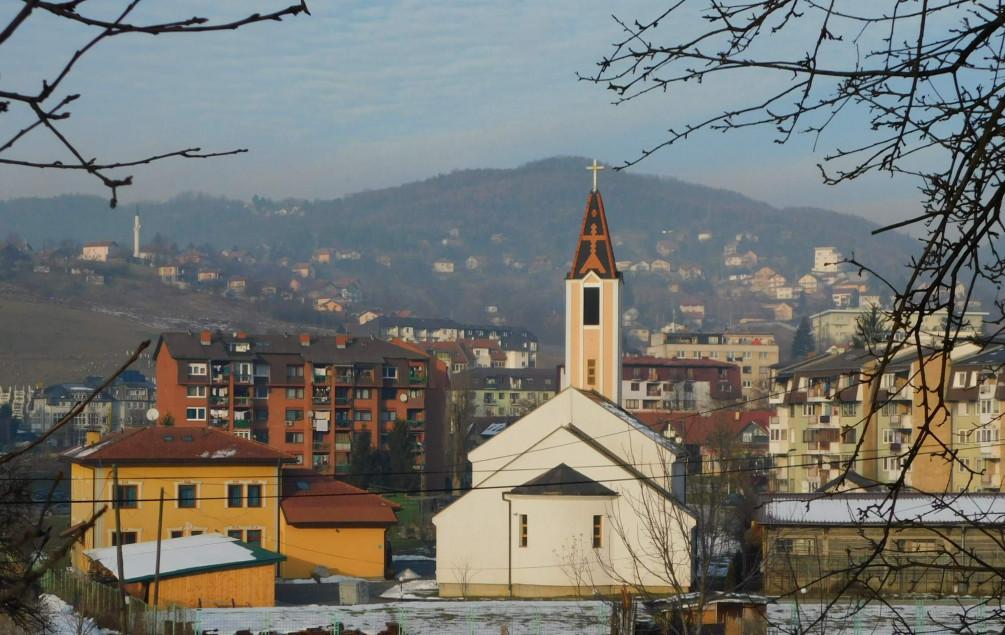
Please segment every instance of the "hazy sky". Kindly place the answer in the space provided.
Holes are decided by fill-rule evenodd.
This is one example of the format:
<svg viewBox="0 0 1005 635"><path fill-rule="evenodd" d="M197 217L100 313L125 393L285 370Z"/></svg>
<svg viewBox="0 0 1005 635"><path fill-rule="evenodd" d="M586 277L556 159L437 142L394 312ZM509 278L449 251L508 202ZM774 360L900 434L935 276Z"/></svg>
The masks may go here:
<svg viewBox="0 0 1005 635"><path fill-rule="evenodd" d="M65 129L89 154L112 160L196 145L212 151L248 146L250 155L207 161L172 161L133 171L137 183L120 194L123 203L195 190L249 199L253 195L323 198L420 179L465 167L508 167L552 155L583 155L614 163L629 159L658 139L667 128L716 111L757 84L756 77L729 84L711 84L615 107L604 88L576 79L576 72L589 73L621 33L610 12L629 18L655 16L666 3L631 0L613 3L590 0L341 2L313 0L311 15L226 33L192 36L123 36L102 43L82 61L63 89L82 94ZM765 131L729 135L707 134L661 152L635 169L735 190L777 205L816 205L883 219L897 217L912 210L917 195L906 185L879 178L839 189L821 186L811 139L803 138L779 147ZM82 30L39 16L0 50L0 85L28 90L56 72L70 52L87 40ZM1 168L0 197L103 191L93 180L61 173ZM145 0L134 19L176 19L215 10L220 17L277 7L283 2ZM49 159L60 151L45 136L38 136L4 156ZM126 3L114 0L90 0L81 8L107 17ZM18 115L0 116L0 132L16 129ZM0 7L0 24L5 24L20 2Z"/></svg>

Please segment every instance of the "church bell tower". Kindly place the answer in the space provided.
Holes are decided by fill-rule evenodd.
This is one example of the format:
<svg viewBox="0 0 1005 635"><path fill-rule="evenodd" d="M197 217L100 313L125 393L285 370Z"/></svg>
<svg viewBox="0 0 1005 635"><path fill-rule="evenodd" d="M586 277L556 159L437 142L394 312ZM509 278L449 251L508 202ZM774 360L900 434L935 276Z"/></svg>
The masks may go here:
<svg viewBox="0 0 1005 635"><path fill-rule="evenodd" d="M593 171L593 187L588 198L572 266L566 277L566 325L564 385L586 390L594 390L620 406L622 368L621 361L621 294L622 276L617 270L602 197L597 186L597 173L604 168L595 161L587 169Z"/></svg>

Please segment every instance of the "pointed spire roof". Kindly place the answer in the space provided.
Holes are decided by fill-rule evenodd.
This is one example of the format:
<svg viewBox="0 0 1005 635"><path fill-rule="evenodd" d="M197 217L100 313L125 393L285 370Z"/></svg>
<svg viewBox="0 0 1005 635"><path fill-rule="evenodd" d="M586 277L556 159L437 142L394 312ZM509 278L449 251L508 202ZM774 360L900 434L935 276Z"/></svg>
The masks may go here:
<svg viewBox="0 0 1005 635"><path fill-rule="evenodd" d="M592 190L588 198L581 230L570 272L567 277L571 279L583 278L592 270L601 279L619 278L615 260L602 197L599 190Z"/></svg>

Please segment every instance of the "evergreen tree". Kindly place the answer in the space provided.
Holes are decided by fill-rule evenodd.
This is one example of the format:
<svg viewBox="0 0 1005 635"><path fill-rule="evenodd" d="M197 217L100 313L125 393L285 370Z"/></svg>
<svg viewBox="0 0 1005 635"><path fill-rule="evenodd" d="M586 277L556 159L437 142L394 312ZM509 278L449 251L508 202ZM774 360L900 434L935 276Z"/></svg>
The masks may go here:
<svg viewBox="0 0 1005 635"><path fill-rule="evenodd" d="M856 320L856 326L852 341L853 346L857 348L871 348L875 345L885 341L888 336L885 317L878 306L873 305L868 312L861 313Z"/></svg>
<svg viewBox="0 0 1005 635"><path fill-rule="evenodd" d="M414 441L408 429L408 425L405 421L399 420L395 424L393 429L388 438L389 469L390 473L389 486L396 490L403 491L414 489L416 485L416 475L414 471L414 464L415 452Z"/></svg>
<svg viewBox="0 0 1005 635"><path fill-rule="evenodd" d="M801 359L815 351L815 342L810 323L809 318L804 316L800 321L792 343L791 352L793 359Z"/></svg>
<svg viewBox="0 0 1005 635"><path fill-rule="evenodd" d="M370 484L373 466L373 459L370 440L370 432L362 431L354 434L351 442L350 455L349 475L346 480L358 487L365 488Z"/></svg>

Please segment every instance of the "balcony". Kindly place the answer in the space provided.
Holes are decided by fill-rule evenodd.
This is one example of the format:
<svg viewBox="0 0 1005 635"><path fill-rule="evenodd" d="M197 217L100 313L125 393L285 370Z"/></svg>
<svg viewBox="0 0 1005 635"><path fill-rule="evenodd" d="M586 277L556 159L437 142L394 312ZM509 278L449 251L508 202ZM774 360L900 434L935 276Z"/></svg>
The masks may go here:
<svg viewBox="0 0 1005 635"><path fill-rule="evenodd" d="M351 452L351 442L337 442L333 445L336 452Z"/></svg>
<svg viewBox="0 0 1005 635"><path fill-rule="evenodd" d="M331 448L331 444L328 442L312 442L312 450L318 452L329 452Z"/></svg>
<svg viewBox="0 0 1005 635"><path fill-rule="evenodd" d="M419 373L409 372L408 379L408 383L411 385L424 385L426 382L427 377L426 377L425 373Z"/></svg>
<svg viewBox="0 0 1005 635"><path fill-rule="evenodd" d="M352 421L348 419L335 419L335 425L336 429L351 429L352 425Z"/></svg>
<svg viewBox="0 0 1005 635"><path fill-rule="evenodd" d="M406 419L405 422L409 428L415 428L422 427L425 422L421 419Z"/></svg>
<svg viewBox="0 0 1005 635"><path fill-rule="evenodd" d="M251 419L235 419L233 427L236 429L251 429Z"/></svg>
<svg viewBox="0 0 1005 635"><path fill-rule="evenodd" d="M225 395L211 395L209 398L210 405L227 406L229 403L229 397Z"/></svg>
<svg viewBox="0 0 1005 635"><path fill-rule="evenodd" d="M246 408L251 407L252 403L252 396L234 396L234 406L237 407Z"/></svg>
<svg viewBox="0 0 1005 635"><path fill-rule="evenodd" d="M806 447L807 451L818 451L827 452L831 450L831 441L811 441L806 443Z"/></svg>
<svg viewBox="0 0 1005 635"><path fill-rule="evenodd" d="M335 383L342 384L353 384L353 375L351 372L347 373L343 372L338 372L333 375L333 379Z"/></svg>
<svg viewBox="0 0 1005 635"><path fill-rule="evenodd" d="M228 427L228 419L221 417L212 417L207 420L210 425L216 427Z"/></svg>
<svg viewBox="0 0 1005 635"><path fill-rule="evenodd" d="M328 432L330 428L330 424L329 420L325 419L314 419L312 424L313 430L320 432Z"/></svg>
<svg viewBox="0 0 1005 635"><path fill-rule="evenodd" d="M252 384L254 380L254 376L249 373L240 373L234 375L235 379L235 383L244 384Z"/></svg>

